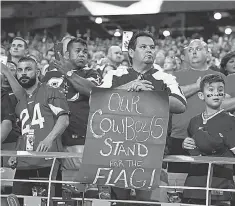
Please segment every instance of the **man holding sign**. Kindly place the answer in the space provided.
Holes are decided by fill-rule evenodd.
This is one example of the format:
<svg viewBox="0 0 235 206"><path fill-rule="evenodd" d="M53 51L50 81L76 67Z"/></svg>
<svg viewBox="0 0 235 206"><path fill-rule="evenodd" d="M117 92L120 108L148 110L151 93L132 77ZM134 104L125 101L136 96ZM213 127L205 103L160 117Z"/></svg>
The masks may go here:
<svg viewBox="0 0 235 206"><path fill-rule="evenodd" d="M152 33L141 31L134 34L131 39L128 46L128 52L132 67L122 73L115 70L108 72L101 87L121 89L110 92L94 89L92 93L86 143L83 162L84 166L81 167L80 175L84 175L84 179L89 179L90 171L96 171L93 183L113 186L112 189L116 199L129 200L130 188L136 189L136 195L138 200L150 200L151 192L148 190L152 190L157 186L156 179L156 172L160 178L161 164L165 142L169 111L173 113L181 113L185 111L186 105L186 100L179 88L178 84L173 76L154 69L153 65L155 54L155 45ZM101 103L97 104L97 97L100 97ZM132 91L136 93L128 93L122 90ZM166 103L169 95L169 107ZM88 170L89 165L95 168ZM135 92L146 91L145 93L137 93ZM93 153L98 154L91 158ZM100 163L101 167L95 167ZM92 152L89 153L93 144Z"/></svg>
<svg viewBox="0 0 235 206"><path fill-rule="evenodd" d="M166 89L168 91L169 95L170 113L183 113L186 108L186 99L182 93L176 80L174 76L165 73L161 71L156 70L153 65L155 56L155 44L153 36L150 32L143 31L139 31L134 34L131 39L128 46L128 54L132 67L127 70L129 71L123 71L123 74L118 73L117 75L115 71L109 72L105 77L103 81L104 82L100 87L107 88L111 88L124 89L130 91L143 91L162 90Z"/></svg>

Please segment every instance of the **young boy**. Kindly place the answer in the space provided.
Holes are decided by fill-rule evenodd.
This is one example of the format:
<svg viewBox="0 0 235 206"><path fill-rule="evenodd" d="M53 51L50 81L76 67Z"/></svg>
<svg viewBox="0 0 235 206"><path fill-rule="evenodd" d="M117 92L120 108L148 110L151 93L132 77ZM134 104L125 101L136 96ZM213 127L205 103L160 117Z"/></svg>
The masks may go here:
<svg viewBox="0 0 235 206"><path fill-rule="evenodd" d="M230 157L234 157L235 149L235 117L228 113L224 112L221 106L225 96L225 81L220 75L210 74L212 75L207 75L201 80L200 87L200 91L198 95L201 100L205 102L205 111L191 119L188 129L188 133L189 137L184 140L183 144L183 148L188 150L190 154L194 156L198 155L205 156ZM214 165L213 175L211 187L216 188L231 189L235 188L233 178L233 165ZM185 186L196 187L206 187L208 170L208 164L192 164L185 182ZM185 190L183 195L185 203L198 204L205 204L206 194L206 190ZM219 192L212 191L212 203L219 206L222 201L231 201L234 206L234 193L226 192L217 191Z"/></svg>

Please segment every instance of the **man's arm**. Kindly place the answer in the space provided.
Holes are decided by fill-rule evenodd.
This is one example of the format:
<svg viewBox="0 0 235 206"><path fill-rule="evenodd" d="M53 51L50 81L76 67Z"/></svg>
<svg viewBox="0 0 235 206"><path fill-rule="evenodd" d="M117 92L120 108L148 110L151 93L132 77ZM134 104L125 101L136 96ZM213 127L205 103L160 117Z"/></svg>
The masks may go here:
<svg viewBox="0 0 235 206"><path fill-rule="evenodd" d="M179 114L185 112L186 108L186 105L182 103L182 101L177 98L173 96L169 96L169 100L170 110L171 113Z"/></svg>
<svg viewBox="0 0 235 206"><path fill-rule="evenodd" d="M74 73L73 73L71 77L66 77L68 81L72 84L75 90L80 93L89 97L93 87L97 86L98 84L96 86L96 77L93 77L92 79L92 74L86 78L81 77L78 75ZM66 76L67 72L75 70L75 69L74 65L68 60L65 60L59 52L58 54L60 58L60 61L56 60L53 63L56 69L64 75ZM88 80L91 79L93 80Z"/></svg>
<svg viewBox="0 0 235 206"><path fill-rule="evenodd" d="M164 83L169 91L169 108L171 113L173 113L177 114L185 112L187 103L186 99L183 93L180 88L175 76L162 72L157 72L153 74L153 77L157 80L161 79Z"/></svg>
<svg viewBox="0 0 235 206"><path fill-rule="evenodd" d="M68 81L72 84L75 90L80 93L89 97L93 87L96 87L96 85L91 81L81 77L78 75L74 73L73 73L71 77L67 77Z"/></svg>
<svg viewBox="0 0 235 206"><path fill-rule="evenodd" d="M1 143L7 138L12 129L12 121L8 120L3 120L1 123Z"/></svg>
<svg viewBox="0 0 235 206"><path fill-rule="evenodd" d="M7 66L1 63L1 71L6 77L7 78L10 85L13 91L13 92L18 100L25 94L25 92L24 88L20 85L16 79L12 74L10 71L11 70L7 68Z"/></svg>
<svg viewBox="0 0 235 206"><path fill-rule="evenodd" d="M226 111L229 112L234 112L235 110L235 97L231 97L233 98L225 98L222 104L222 108Z"/></svg>
<svg viewBox="0 0 235 206"><path fill-rule="evenodd" d="M50 148L51 147L53 142L57 137L61 136L67 127L68 127L69 123L69 116L67 115L61 115L63 116L59 116L52 130L48 135L43 141L41 141L36 150L38 152L47 152Z"/></svg>
<svg viewBox="0 0 235 206"><path fill-rule="evenodd" d="M61 136L69 124L69 107L65 97L64 93L58 89L50 87L45 87L47 94L46 94L48 99L47 102L48 106L53 114L57 119L55 124L53 128L44 140L40 142L36 150L38 152L47 152L51 147L53 142L57 137Z"/></svg>
<svg viewBox="0 0 235 206"><path fill-rule="evenodd" d="M200 76L196 83L191 84L189 85L181 86L182 91L184 94L186 98L188 98L192 96L198 92L199 92L200 88L200 84L201 78Z"/></svg>

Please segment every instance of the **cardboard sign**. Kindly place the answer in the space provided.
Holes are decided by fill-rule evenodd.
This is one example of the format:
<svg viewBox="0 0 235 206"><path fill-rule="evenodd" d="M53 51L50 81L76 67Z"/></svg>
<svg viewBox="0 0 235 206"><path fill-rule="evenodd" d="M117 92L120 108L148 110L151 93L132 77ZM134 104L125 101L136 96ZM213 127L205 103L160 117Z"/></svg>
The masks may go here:
<svg viewBox="0 0 235 206"><path fill-rule="evenodd" d="M169 105L167 93L162 91L142 92L128 92L124 90L96 88L94 88L91 95L90 104L90 110L87 128L87 135L81 168L78 173L77 180L84 183L112 186L127 188L149 190L155 189L159 184L163 156L167 132L169 113Z"/></svg>
<svg viewBox="0 0 235 206"><path fill-rule="evenodd" d="M129 42L133 35L133 32L131 31L123 31L122 40L122 51L128 51L128 46Z"/></svg>

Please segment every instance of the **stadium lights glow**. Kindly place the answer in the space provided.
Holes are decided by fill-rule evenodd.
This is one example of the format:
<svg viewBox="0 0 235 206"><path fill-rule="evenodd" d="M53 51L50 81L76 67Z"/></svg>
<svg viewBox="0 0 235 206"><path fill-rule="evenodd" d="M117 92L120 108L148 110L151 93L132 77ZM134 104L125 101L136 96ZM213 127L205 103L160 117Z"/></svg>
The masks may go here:
<svg viewBox="0 0 235 206"><path fill-rule="evenodd" d="M121 35L120 31L118 30L120 29L117 29L114 34L115 37L120 37Z"/></svg>
<svg viewBox="0 0 235 206"><path fill-rule="evenodd" d="M100 24L102 23L102 18L101 17L97 17L95 20L95 23Z"/></svg>
<svg viewBox="0 0 235 206"><path fill-rule="evenodd" d="M223 17L222 16L221 13L217 12L215 13L214 14L214 19L219 20Z"/></svg>
<svg viewBox="0 0 235 206"><path fill-rule="evenodd" d="M163 33L164 36L166 37L170 36L170 31L166 30L164 30Z"/></svg>
<svg viewBox="0 0 235 206"><path fill-rule="evenodd" d="M232 33L232 29L229 27L225 29L225 34L230 35Z"/></svg>

